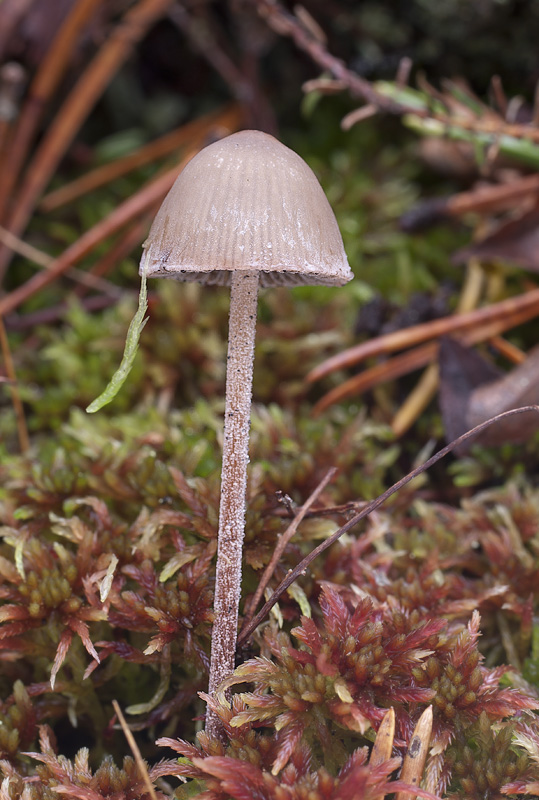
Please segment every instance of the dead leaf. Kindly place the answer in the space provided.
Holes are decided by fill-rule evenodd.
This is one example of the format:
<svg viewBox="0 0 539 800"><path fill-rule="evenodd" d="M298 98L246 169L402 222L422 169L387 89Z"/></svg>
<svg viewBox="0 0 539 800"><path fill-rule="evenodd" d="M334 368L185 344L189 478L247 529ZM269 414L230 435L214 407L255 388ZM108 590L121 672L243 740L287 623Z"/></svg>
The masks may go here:
<svg viewBox="0 0 539 800"><path fill-rule="evenodd" d="M523 362L505 375L475 351L446 336L440 343L439 359L440 367L440 403L447 440L453 440L471 428L504 411L539 402L539 347L534 348ZM539 423L534 415L524 413L504 420L480 434L471 444L479 443L484 446L494 446L509 442L516 443L527 441L532 434L539 430ZM463 454L468 448L464 446L458 451Z"/></svg>
<svg viewBox="0 0 539 800"><path fill-rule="evenodd" d="M476 257L482 260L486 259L507 261L535 272L539 272L539 206L535 207L515 219L501 224L494 232L483 239L457 251L452 258L454 263L465 263L472 257Z"/></svg>

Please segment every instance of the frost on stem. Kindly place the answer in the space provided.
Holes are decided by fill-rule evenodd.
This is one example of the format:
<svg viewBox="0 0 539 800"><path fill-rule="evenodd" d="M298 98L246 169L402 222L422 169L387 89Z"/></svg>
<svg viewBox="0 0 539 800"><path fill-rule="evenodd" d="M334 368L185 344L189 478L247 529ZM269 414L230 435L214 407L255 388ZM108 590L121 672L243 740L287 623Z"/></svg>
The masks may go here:
<svg viewBox="0 0 539 800"><path fill-rule="evenodd" d="M214 606L215 618L212 635L209 693L213 693L219 684L233 671L237 636L238 609L241 591L242 553L244 534L248 454L258 287L258 272L236 272L231 275L231 290L224 432L216 581ZM208 708L206 728L208 733L213 733L219 722Z"/></svg>

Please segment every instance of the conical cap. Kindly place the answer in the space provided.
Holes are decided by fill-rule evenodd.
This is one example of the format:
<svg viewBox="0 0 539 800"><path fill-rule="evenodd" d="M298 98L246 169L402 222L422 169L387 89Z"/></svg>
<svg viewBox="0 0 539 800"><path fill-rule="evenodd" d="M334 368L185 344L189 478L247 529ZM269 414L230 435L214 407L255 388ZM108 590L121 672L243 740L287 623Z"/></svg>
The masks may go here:
<svg viewBox="0 0 539 800"><path fill-rule="evenodd" d="M150 230L141 264L150 277L169 277L179 280L226 284L230 282L230 271L261 271L261 285L305 284L342 285L352 278L335 216L315 175L301 157L269 135L258 131L241 131L212 144L201 151L183 169L163 203Z"/></svg>

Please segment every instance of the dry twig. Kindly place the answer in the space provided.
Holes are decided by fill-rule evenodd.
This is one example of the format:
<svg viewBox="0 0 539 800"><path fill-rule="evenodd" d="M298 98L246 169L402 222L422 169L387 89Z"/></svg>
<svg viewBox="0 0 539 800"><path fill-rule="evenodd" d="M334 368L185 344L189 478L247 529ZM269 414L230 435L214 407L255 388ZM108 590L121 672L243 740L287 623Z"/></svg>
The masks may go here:
<svg viewBox="0 0 539 800"><path fill-rule="evenodd" d="M298 509L293 519L283 534L278 537L278 541L271 559L265 569L258 586L249 604L246 614L245 625L248 625L250 620L279 561L281 556L289 542L295 534L299 525L312 505L337 472L336 468L332 467L327 472L303 505Z"/></svg>
<svg viewBox="0 0 539 800"><path fill-rule="evenodd" d="M154 788L150 779L146 765L142 757L134 737L125 719L117 701L113 699L112 704L132 753L144 783L152 800L157 800Z"/></svg>

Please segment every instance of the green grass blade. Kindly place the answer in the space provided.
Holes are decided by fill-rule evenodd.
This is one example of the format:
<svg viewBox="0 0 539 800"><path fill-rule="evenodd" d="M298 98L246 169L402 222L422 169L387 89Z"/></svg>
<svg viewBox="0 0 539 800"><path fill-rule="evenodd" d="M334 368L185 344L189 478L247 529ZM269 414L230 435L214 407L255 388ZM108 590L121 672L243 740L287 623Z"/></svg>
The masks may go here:
<svg viewBox="0 0 539 800"><path fill-rule="evenodd" d="M123 357L120 365L112 377L108 385L99 397L94 400L86 409L86 413L95 413L113 400L125 382L131 370L138 347L141 333L149 317L145 317L148 308L147 295L147 280L145 267L143 268L140 288L138 309L129 326Z"/></svg>

